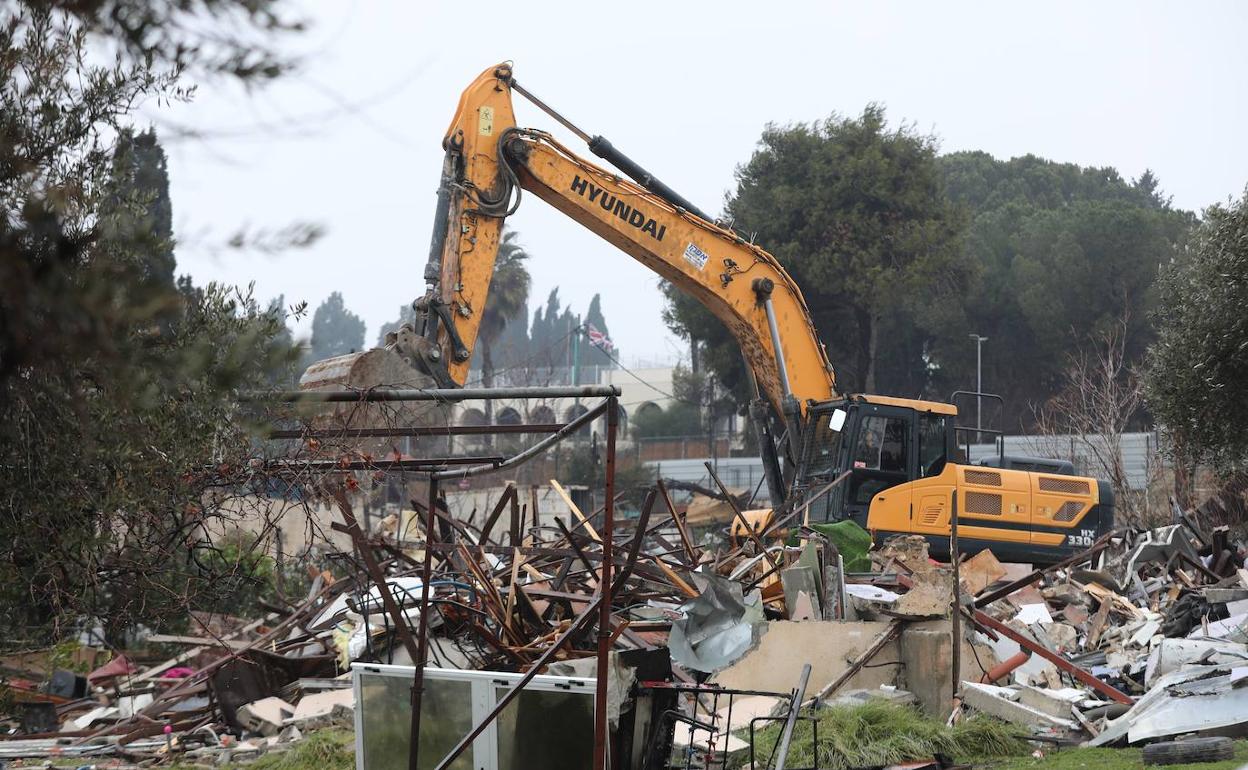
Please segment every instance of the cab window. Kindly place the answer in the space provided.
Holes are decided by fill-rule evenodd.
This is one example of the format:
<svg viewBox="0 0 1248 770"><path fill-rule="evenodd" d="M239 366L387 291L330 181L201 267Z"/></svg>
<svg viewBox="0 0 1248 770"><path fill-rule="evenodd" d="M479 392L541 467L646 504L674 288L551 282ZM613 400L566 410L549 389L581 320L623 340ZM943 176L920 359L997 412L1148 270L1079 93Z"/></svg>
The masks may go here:
<svg viewBox="0 0 1248 770"><path fill-rule="evenodd" d="M808 476L826 476L836 472L843 435L843 431L834 430L831 426L831 414L823 414L818 417L815 429L812 433L808 450L808 468L806 472Z"/></svg>
<svg viewBox="0 0 1248 770"><path fill-rule="evenodd" d="M942 472L947 460L946 433L946 416L933 414L922 414L919 418L919 435L918 439L919 465L919 477L928 477L938 475Z"/></svg>
<svg viewBox="0 0 1248 770"><path fill-rule="evenodd" d="M905 472L907 452L907 423L904 419L879 416L869 416L864 420L854 456L853 467L859 469L899 472Z"/></svg>

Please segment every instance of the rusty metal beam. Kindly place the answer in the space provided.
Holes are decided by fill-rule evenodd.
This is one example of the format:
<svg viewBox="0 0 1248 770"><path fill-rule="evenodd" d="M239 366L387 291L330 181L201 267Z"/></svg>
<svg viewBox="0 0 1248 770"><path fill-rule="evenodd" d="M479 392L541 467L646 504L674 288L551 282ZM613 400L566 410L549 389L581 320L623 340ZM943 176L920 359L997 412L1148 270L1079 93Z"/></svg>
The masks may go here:
<svg viewBox="0 0 1248 770"><path fill-rule="evenodd" d="M423 426L415 427L304 430L296 429L280 429L268 431L264 436L269 439L337 438L410 437L510 434L544 434L557 432L563 427L564 423L535 423L537 424L495 425Z"/></svg>
<svg viewBox="0 0 1248 770"><path fill-rule="evenodd" d="M599 606L597 658L597 684L595 694L594 760L593 765L594 770L610 770L609 754L607 746L609 740L608 705L609 654L612 641L611 614L612 588L614 504L616 451L616 434L618 425L619 409L616 398L607 399L607 416L605 474L605 502L601 538L603 555L599 583L601 598ZM644 535L644 527L639 531L637 541Z"/></svg>
<svg viewBox="0 0 1248 770"><path fill-rule="evenodd" d="M428 630L429 598L432 564L432 548L426 547L424 553L421 593L421 609L418 624L418 648L412 657L415 669L411 691L411 716L409 740L409 770L418 770L421 716L424 677L428 647ZM434 539L434 525L437 506L438 485L436 479L430 477L428 484L428 506L426 514L426 534L427 542L432 543Z"/></svg>
<svg viewBox="0 0 1248 770"><path fill-rule="evenodd" d="M1118 702L1129 705L1134 704L1133 698L1097 678L1087 671L1054 652L1030 639L980 610L975 610L974 615L975 621L1016 642L1022 647L1052 663L1060 669L1070 674L1084 684Z"/></svg>
<svg viewBox="0 0 1248 770"><path fill-rule="evenodd" d="M1105 534L1086 550L1053 565L1037 570L1002 587L980 597L974 603L974 607L981 608L1009 595L1020 589L1041 579L1044 575L1059 569L1063 569L1093 558L1108 546L1111 538L1121 533L1116 531Z"/></svg>
<svg viewBox="0 0 1248 770"><path fill-rule="evenodd" d="M296 403L406 402L415 401L457 402L471 400L544 398L598 398L617 397L622 393L617 386L586 385L582 386L467 388L336 390L306 390L244 393L243 401L274 401Z"/></svg>
<svg viewBox="0 0 1248 770"><path fill-rule="evenodd" d="M306 470L330 472L345 471L409 470L426 472L439 469L446 466L486 463L500 464L505 461L506 457L499 455L483 456L450 457L390 460L309 460L305 461L293 460L280 460L263 463L266 468L287 468L300 471Z"/></svg>

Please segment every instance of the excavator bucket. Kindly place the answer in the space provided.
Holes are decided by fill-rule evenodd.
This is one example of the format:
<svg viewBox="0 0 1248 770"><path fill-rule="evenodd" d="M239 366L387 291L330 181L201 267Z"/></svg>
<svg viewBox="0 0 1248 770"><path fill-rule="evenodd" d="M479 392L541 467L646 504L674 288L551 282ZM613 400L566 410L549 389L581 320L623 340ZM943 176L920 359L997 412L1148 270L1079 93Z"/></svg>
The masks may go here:
<svg viewBox="0 0 1248 770"><path fill-rule="evenodd" d="M367 390L381 387L415 389L435 387L433 379L415 369L399 354L393 350L385 348L375 348L364 352L347 354L315 362L306 369L300 380L300 390Z"/></svg>
<svg viewBox="0 0 1248 770"><path fill-rule="evenodd" d="M447 425L453 418L451 405L427 401L403 402L351 402L327 404L308 404L304 410L304 420L313 428L323 433L343 432L336 444L337 450L379 459L412 456L419 452L446 452L446 439L417 439L404 436L355 436L347 431L385 429L397 432L405 429ZM425 389L437 387L434 379L413 367L413 359L391 338L386 346L317 361L306 369L300 380L300 389L305 391L334 390L366 391L384 389Z"/></svg>

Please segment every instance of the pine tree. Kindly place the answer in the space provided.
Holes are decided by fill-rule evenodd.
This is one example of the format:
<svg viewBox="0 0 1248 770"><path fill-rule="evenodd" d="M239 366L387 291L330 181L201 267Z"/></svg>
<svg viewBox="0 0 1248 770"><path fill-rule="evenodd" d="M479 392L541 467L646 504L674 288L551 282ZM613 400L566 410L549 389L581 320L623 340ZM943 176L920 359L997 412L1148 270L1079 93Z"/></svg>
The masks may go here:
<svg viewBox="0 0 1248 770"><path fill-rule="evenodd" d="M615 348L609 352L600 349L592 345L587 345L583 338L581 348L581 367L593 366L609 368L614 368L620 356L619 348ZM609 329L601 308L601 294L594 294L585 317L586 330L591 327L610 338Z"/></svg>
<svg viewBox="0 0 1248 770"><path fill-rule="evenodd" d="M385 323L380 328L378 336L377 347L381 347L385 345L385 339L388 333L396 332L404 324L414 324L416 319L415 311L410 304L405 304L400 307L398 314L397 320Z"/></svg>
<svg viewBox="0 0 1248 770"><path fill-rule="evenodd" d="M119 133L103 198L100 203L100 239L106 243L124 241L124 250L139 260L139 272L145 284L162 289L173 288L176 263L172 227L172 210L165 153L159 144L154 128L134 136L133 130L125 129Z"/></svg>
<svg viewBox="0 0 1248 770"><path fill-rule="evenodd" d="M348 310L340 292L333 292L317 309L313 316L313 326L310 349L310 356L313 362L357 351L364 349L365 322L361 318Z"/></svg>

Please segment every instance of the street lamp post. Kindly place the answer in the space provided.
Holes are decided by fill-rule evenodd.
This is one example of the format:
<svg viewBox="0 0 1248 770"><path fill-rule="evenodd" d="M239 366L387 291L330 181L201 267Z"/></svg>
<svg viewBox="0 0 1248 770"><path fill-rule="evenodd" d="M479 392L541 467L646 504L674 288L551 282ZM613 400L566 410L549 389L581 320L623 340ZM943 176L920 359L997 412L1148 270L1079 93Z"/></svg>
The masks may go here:
<svg viewBox="0 0 1248 770"><path fill-rule="evenodd" d="M982 427L982 395L978 395L982 393L982 345L989 338L973 333L968 336L976 342L977 358L977 379L976 383L977 403L976 440L978 444L982 439L981 431Z"/></svg>

